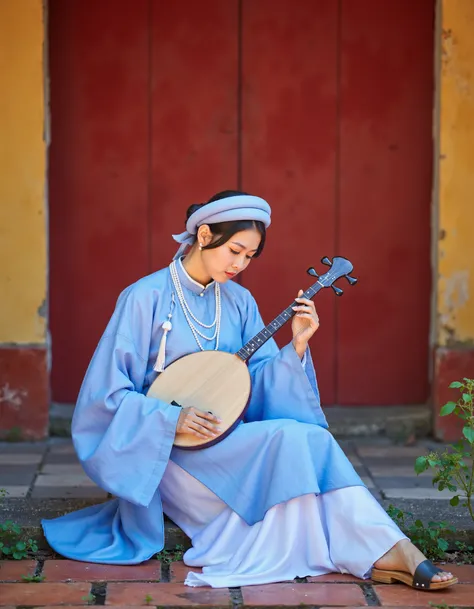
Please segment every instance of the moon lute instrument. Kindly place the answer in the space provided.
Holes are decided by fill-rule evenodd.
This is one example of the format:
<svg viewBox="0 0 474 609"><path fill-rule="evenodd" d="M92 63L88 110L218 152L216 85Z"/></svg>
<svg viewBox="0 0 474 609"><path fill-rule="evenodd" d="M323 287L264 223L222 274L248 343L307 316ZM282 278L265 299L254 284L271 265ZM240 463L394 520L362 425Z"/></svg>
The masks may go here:
<svg viewBox="0 0 474 609"><path fill-rule="evenodd" d="M219 351L201 351L187 355L171 363L155 380L149 388L147 395L181 407L194 407L205 412L210 412L222 420L220 427L222 431L217 437L210 439L202 439L190 434L178 434L173 446L189 450L203 449L221 441L230 434L244 417L250 400L251 390L251 379L246 362L287 322L296 314L292 307L298 304L294 300L291 305L283 311L273 320L235 353ZM308 299L313 298L321 289L331 287L337 296L343 295L342 289L333 285L339 278L345 277L351 286L358 280L350 275L354 265L343 257L334 257L332 262L325 256L321 262L331 268L323 275L318 276L314 268L309 268L306 273L318 279L301 297Z"/></svg>

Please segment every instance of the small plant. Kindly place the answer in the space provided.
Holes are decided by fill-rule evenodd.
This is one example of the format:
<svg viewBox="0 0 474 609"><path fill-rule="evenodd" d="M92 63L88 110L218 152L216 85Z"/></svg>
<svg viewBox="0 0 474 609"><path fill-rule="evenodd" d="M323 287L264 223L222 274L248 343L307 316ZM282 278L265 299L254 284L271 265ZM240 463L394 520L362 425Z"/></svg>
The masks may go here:
<svg viewBox="0 0 474 609"><path fill-rule="evenodd" d="M35 583L39 583L43 581L44 581L45 577L44 575L22 575L22 580L26 582Z"/></svg>
<svg viewBox="0 0 474 609"><path fill-rule="evenodd" d="M21 527L11 521L7 521L0 524L0 558L3 554L6 557L20 560L28 557L29 553L38 551L38 547L35 541L31 539L26 541L21 541Z"/></svg>
<svg viewBox="0 0 474 609"><path fill-rule="evenodd" d="M95 603L96 597L94 594L91 593L87 595L82 597L81 599L89 605L91 605Z"/></svg>
<svg viewBox="0 0 474 609"><path fill-rule="evenodd" d="M474 547L465 543L466 542L455 541L456 550L453 554L453 560L458 564L474 564Z"/></svg>
<svg viewBox="0 0 474 609"><path fill-rule="evenodd" d="M153 600L152 596L148 594L145 597L144 601L146 605L149 605Z"/></svg>
<svg viewBox="0 0 474 609"><path fill-rule="evenodd" d="M15 426L14 426L5 434L3 440L7 442L14 443L21 442L23 438L23 432L21 427Z"/></svg>
<svg viewBox="0 0 474 609"><path fill-rule="evenodd" d="M20 526L9 520L0 524L0 558L5 557L19 560L28 557L29 553L38 551L38 547L35 541L31 539L23 542L21 538L22 530ZM5 489L0 489L0 502L4 499L8 493Z"/></svg>
<svg viewBox="0 0 474 609"><path fill-rule="evenodd" d="M427 455L416 458L415 470L418 475L431 467L436 471L433 481L433 485L437 485L440 491L446 488L452 492L457 493L450 500L451 505L455 507L460 504L468 509L470 516L474 521L474 507L473 502L474 482L474 381L465 377L462 382L456 381L450 384L450 388L458 389L461 395L457 402L448 402L440 409L440 416L455 415L464 421L462 432L463 437L456 443L448 446L443 452L432 451ZM471 459L471 464L467 464L465 459Z"/></svg>
<svg viewBox="0 0 474 609"><path fill-rule="evenodd" d="M173 550L165 550L165 549L160 552L156 554L156 559L160 560L163 564L168 564L175 561L181 561L185 550L183 545L177 544Z"/></svg>
<svg viewBox="0 0 474 609"><path fill-rule="evenodd" d="M441 560L445 558L445 553L449 546L448 542L442 535L448 532L454 532L454 528L443 521L438 522L430 521L426 527L422 521L418 519L411 523L407 523L407 518L413 519L413 514L410 512L404 512L390 504L387 510L388 514L407 535L415 546L416 545L427 558L431 560Z"/></svg>

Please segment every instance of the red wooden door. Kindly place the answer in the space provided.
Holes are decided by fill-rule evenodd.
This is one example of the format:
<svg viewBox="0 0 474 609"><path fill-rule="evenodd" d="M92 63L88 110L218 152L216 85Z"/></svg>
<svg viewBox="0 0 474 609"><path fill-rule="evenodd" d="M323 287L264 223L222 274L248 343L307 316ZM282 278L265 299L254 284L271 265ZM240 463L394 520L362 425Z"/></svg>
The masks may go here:
<svg viewBox="0 0 474 609"><path fill-rule="evenodd" d="M151 127L150 224L150 243L152 251L152 270L167 266L179 245L170 236L185 230L186 210L191 204L205 202L214 192L237 186L238 150L237 115L238 90L238 0L207 0L203 2L181 1L173 3L152 2L151 21L151 86L150 105Z"/></svg>
<svg viewBox="0 0 474 609"><path fill-rule="evenodd" d="M431 279L430 258L430 219L432 176L432 138L434 1L424 0L410 3L393 1L363 0L343 0L340 21L340 78L337 213L337 249L353 260L361 283L348 294L346 302L338 302L337 331L337 402L343 404L420 404L426 401L429 393L428 374Z"/></svg>
<svg viewBox="0 0 474 609"><path fill-rule="evenodd" d="M121 289L141 276L167 264L176 247L170 235L183 229L186 207L223 189L236 187L267 197L273 208L273 223L263 258L253 263L241 280L255 294L266 322L288 305L298 289L311 283L304 270L324 256L344 255L353 261L360 283L337 302L330 289L316 297L322 325L312 344L324 404L407 404L424 402L428 395L428 336L430 305L430 235L433 0L421 0L405 11L396 0L381 3L376 0L318 0L263 0L186 0L165 4L152 0L128 1L50 0L50 56L52 137L50 167L52 389L55 402L73 402L89 360ZM290 339L289 327L277 335L280 345Z"/></svg>
<svg viewBox="0 0 474 609"><path fill-rule="evenodd" d="M266 324L291 303L300 288L305 289L315 281L306 274L307 268L318 263L323 255L335 255L336 233L334 195L336 181L337 93L337 41L338 3L331 0L321 0L316 5L310 0L295 2L291 0L244 0L242 14L242 183L244 190L259 194L268 199L272 206L272 221L265 250L261 259L253 263L243 278L243 283L254 293ZM312 344L325 403L334 404L336 400L335 386L336 346L334 297L332 292L319 294L316 302L321 319L321 329ZM276 337L281 347L292 339L289 323Z"/></svg>
<svg viewBox="0 0 474 609"><path fill-rule="evenodd" d="M243 0L242 37L243 68L242 187L266 195L273 205L274 222L265 256L247 272L243 282L253 290L268 321L287 304L297 288L311 285L303 270L325 256L343 255L353 261L359 284L337 302L331 291L318 295L316 301L322 325L312 344L325 403L347 405L421 404L429 395L428 372L430 307L430 208L431 198L434 1L424 0L408 5L404 2L369 0L320 0L316 5L310 0ZM281 345L290 338L289 330L277 337ZM270 293L268 285L279 287Z"/></svg>
<svg viewBox="0 0 474 609"><path fill-rule="evenodd" d="M50 329L52 345L52 397L55 402L74 403L85 370L121 290L149 270L149 244L147 238L149 199L149 73L148 0L97 2L93 0L52 0L49 4L49 59L51 98L51 141L49 163L50 283Z"/></svg>

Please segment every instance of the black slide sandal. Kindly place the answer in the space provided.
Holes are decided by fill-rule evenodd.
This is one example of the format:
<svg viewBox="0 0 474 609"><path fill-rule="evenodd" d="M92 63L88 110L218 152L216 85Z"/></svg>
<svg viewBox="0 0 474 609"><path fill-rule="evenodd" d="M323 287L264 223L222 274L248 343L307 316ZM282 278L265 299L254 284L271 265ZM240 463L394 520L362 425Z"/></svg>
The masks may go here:
<svg viewBox="0 0 474 609"><path fill-rule="evenodd" d="M383 570L375 568L372 569L371 579L375 582L389 584L401 582L415 589L424 591L442 589L449 587L457 583L458 579L455 577L445 581L431 581L433 576L438 573L443 572L443 569L437 568L430 560L426 560L419 564L413 576L407 572L388 570Z"/></svg>

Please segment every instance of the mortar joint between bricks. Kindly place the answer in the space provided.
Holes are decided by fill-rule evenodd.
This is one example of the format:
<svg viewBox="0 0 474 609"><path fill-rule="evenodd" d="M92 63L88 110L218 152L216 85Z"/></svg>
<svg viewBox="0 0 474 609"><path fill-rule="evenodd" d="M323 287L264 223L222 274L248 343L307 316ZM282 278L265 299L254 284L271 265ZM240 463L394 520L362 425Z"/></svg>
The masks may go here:
<svg viewBox="0 0 474 609"><path fill-rule="evenodd" d="M97 605L105 605L106 600L107 588L107 582L101 581L103 582L96 582L92 583L91 587L90 594L93 598L93 602L90 604Z"/></svg>
<svg viewBox="0 0 474 609"><path fill-rule="evenodd" d="M368 606L381 606L381 603L376 593L375 587L370 583L364 583L360 585Z"/></svg>
<svg viewBox="0 0 474 609"><path fill-rule="evenodd" d="M240 587L236 587L232 588L228 588L230 594L232 606L232 609L240 609L242 608L244 604L242 592Z"/></svg>
<svg viewBox="0 0 474 609"><path fill-rule="evenodd" d="M161 564L161 574L160 581L164 583L169 583L171 580L171 563L166 562L162 561Z"/></svg>
<svg viewBox="0 0 474 609"><path fill-rule="evenodd" d="M34 577L38 577L42 574L44 566L45 560L45 558L43 557L38 557L37 560L37 562L34 573Z"/></svg>

